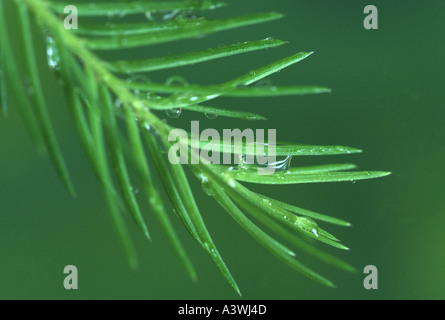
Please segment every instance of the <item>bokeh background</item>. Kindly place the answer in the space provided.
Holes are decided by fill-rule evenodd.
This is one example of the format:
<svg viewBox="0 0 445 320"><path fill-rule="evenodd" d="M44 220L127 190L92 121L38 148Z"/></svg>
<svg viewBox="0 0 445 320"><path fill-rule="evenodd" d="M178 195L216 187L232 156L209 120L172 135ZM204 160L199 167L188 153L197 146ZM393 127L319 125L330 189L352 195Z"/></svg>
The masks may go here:
<svg viewBox="0 0 445 320"><path fill-rule="evenodd" d="M285 18L274 22L213 35L209 37L153 47L131 53L134 57L159 55L270 37L290 41L286 46L195 66L150 74L152 80L165 81L169 75L178 74L193 82L205 84L222 82L278 59L303 51L316 51L311 57L271 77L273 84L316 84L333 88L330 95L257 99L221 99L212 104L261 113L270 120L255 123L219 118L211 121L202 115L189 112L170 122L187 129L191 120L200 120L202 126L218 128L277 128L278 139L309 144L340 144L364 149L363 154L322 158L294 158L292 165L313 163L354 162L363 170L385 170L393 172L391 176L376 180L353 183L258 187L251 188L296 205L351 221L353 228L327 227L352 249L348 252L326 249L356 266L359 273L348 274L301 255L301 260L335 282L337 289L326 288L309 280L285 266L253 240L192 181L200 209L216 243L238 283L245 299L445 299L444 263L445 188L445 119L444 68L445 2L437 0L426 1L296 0L226 0L230 5L215 12L205 12L208 17L217 18L272 11L286 13ZM72 199L59 181L48 158L35 152L14 104L10 102L9 116L0 120L0 299L239 299L177 220L175 225L198 271L199 283L192 283L145 202L142 191L138 194L151 229L153 242L147 243L135 227L130 225L140 258L140 269L130 270L111 222L101 189L83 153L67 111L66 103L54 75L44 69L44 47L39 41L37 54L42 64L42 73L53 120L78 192L78 199ZM63 267L70 264L77 265L79 272L79 291L66 291L63 286ZM379 29L367 31L363 26L363 8L371 3L379 8ZM363 286L363 267L374 264L379 269L379 289L367 291ZM120 52L108 58L128 57L129 53ZM11 33L17 26L10 21Z"/></svg>

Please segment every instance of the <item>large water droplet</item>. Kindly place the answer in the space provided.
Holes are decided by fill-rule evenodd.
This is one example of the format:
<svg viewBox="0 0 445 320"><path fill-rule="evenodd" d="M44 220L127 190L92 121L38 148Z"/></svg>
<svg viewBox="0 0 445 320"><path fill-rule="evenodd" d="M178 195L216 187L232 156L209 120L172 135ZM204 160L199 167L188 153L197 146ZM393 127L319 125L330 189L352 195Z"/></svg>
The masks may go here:
<svg viewBox="0 0 445 320"><path fill-rule="evenodd" d="M180 116L182 113L182 108L175 108L171 109L167 109L166 112L167 116L170 118L176 118L180 117Z"/></svg>
<svg viewBox="0 0 445 320"><path fill-rule="evenodd" d="M274 168L275 171L285 171L289 170L291 162L293 156L286 156L284 159L278 160L272 163L260 164L252 155L246 156L248 155L243 155L238 157L238 168L241 169L262 168ZM263 156L267 156L267 153L264 153ZM263 144L266 145L268 144Z"/></svg>
<svg viewBox="0 0 445 320"><path fill-rule="evenodd" d="M287 171L290 167L291 161L293 157L291 156L287 156L284 160L280 160L275 162L275 163L269 165L269 166L273 166L275 169L275 171Z"/></svg>

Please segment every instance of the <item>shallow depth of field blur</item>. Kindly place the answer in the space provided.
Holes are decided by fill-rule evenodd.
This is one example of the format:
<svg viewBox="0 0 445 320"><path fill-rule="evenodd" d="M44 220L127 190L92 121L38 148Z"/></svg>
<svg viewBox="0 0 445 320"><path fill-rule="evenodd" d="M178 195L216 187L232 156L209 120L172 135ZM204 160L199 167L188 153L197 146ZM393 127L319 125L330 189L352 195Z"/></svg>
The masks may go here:
<svg viewBox="0 0 445 320"><path fill-rule="evenodd" d="M363 154L322 158L294 158L292 164L353 162L361 169L392 171L393 175L381 179L352 183L251 187L276 198L312 210L345 219L353 224L352 229L321 224L351 247L351 251L344 252L325 247L327 251L345 259L359 269L357 274L348 274L301 254L298 258L334 282L337 289L325 288L288 268L258 244L203 192L198 182L190 175L200 209L214 240L246 299L445 299L444 263L445 187L445 120L444 67L445 2L441 1L393 1L225 0L230 5L217 11L203 13L213 18L272 11L286 13L285 17L278 21L216 34L205 38L145 48L147 55L154 56L270 37L290 41L285 46L193 66L152 73L148 76L155 81L165 81L169 75L181 75L191 82L204 84L219 83L300 51L316 51L311 57L271 77L272 84L322 85L333 89L332 93L315 96L251 99L220 99L212 104L264 114L269 121L253 122L220 118L210 120L200 114L185 111L179 119L168 119L175 126L190 129L190 120L199 120L202 127L225 128L276 128L278 139L308 144L345 145L362 149ZM140 269L130 270L111 221L101 188L81 148L70 118L64 97L54 76L41 65L53 121L78 193L78 199L72 199L58 179L49 158L39 156L34 150L14 102L9 104L9 116L0 120L0 299L65 299L239 299L208 258L175 218L175 225L197 269L200 282L192 283L143 197L143 192L137 193L152 233L153 243L147 243L129 219L129 223L140 259ZM74 264L79 269L79 291L66 291L63 286L63 267ZM363 267L374 264L379 270L379 289L367 291L363 286ZM365 30L363 8L371 3L379 8L379 30ZM38 60L45 64L44 46L39 42ZM145 52L136 52L134 56L143 56Z"/></svg>

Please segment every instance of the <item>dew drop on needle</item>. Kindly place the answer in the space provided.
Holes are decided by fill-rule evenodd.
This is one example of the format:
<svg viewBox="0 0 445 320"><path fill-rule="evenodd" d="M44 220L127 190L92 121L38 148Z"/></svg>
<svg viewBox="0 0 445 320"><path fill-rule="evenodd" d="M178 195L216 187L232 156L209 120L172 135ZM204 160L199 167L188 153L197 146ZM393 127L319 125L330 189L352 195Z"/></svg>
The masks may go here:
<svg viewBox="0 0 445 320"><path fill-rule="evenodd" d="M170 118L179 118L182 113L182 108L172 108L174 109L170 109L166 110L166 115Z"/></svg>
<svg viewBox="0 0 445 320"><path fill-rule="evenodd" d="M217 114L207 113L205 113L205 115L207 118L213 120L211 119L215 119L219 116Z"/></svg>

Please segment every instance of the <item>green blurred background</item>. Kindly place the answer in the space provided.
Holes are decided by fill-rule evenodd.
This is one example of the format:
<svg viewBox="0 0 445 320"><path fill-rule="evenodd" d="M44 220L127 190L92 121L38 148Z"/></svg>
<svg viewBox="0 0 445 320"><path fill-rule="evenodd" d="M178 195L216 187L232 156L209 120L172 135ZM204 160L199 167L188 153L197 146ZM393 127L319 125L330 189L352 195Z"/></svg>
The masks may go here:
<svg viewBox="0 0 445 320"><path fill-rule="evenodd" d="M270 120L256 123L219 118L214 121L190 112L170 122L188 129L191 120L200 120L202 127L229 128L277 128L278 139L309 144L336 144L352 146L364 150L363 154L322 158L294 158L292 164L354 162L363 170L385 170L393 172L390 177L355 183L259 187L252 188L293 204L351 221L353 228L326 227L353 249L348 252L326 249L358 267L358 274L348 274L301 255L301 260L335 282L338 288L329 289L310 281L281 263L253 240L193 182L199 206L210 231L246 299L445 299L444 263L445 190L445 125L444 64L445 2L437 0L426 1L292 0L226 0L230 5L215 12L205 12L211 18L228 17L251 13L274 11L286 13L284 20L217 34L209 37L149 48L131 54L135 56L159 55L269 37L290 41L287 46L199 65L150 74L152 80L165 81L170 74L182 75L192 82L207 84L218 83L299 51L316 51L310 58L271 77L273 84L316 84L333 88L330 95L257 99L222 99L212 104L261 113ZM209 259L176 220L175 224L198 271L199 283L192 283L145 202L142 191L138 194L151 229L153 242L147 243L135 227L130 225L140 258L140 267L136 271L129 268L109 216L103 194L75 135L64 98L53 75L41 65L53 120L78 192L78 199L72 199L59 181L48 158L36 154L12 100L8 118L0 120L0 299L238 299ZM66 291L63 286L63 267L70 264L77 265L79 272L79 291ZM363 267L374 264L379 269L379 289L367 291L363 286ZM379 8L379 30L365 30L363 8L371 3ZM44 47L40 43L38 57L44 63Z"/></svg>

